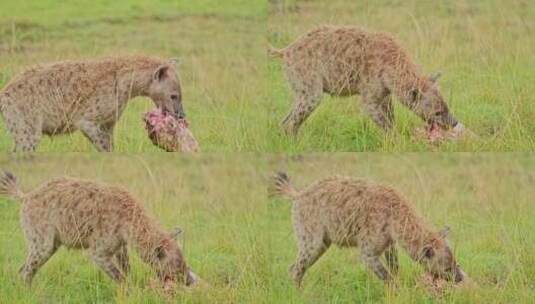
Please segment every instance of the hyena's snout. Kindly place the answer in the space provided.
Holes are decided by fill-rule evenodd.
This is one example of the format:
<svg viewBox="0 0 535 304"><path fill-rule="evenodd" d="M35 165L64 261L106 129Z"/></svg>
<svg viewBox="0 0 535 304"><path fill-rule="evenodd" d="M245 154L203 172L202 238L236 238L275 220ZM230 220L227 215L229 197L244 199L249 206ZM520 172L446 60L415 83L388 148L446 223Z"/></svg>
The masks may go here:
<svg viewBox="0 0 535 304"><path fill-rule="evenodd" d="M168 101L164 101L159 107L161 108L162 112L173 116L178 119L184 119L186 116L182 103L177 95L171 95L170 100Z"/></svg>
<svg viewBox="0 0 535 304"><path fill-rule="evenodd" d="M195 286L199 281L199 277L190 269L187 271L186 286Z"/></svg>
<svg viewBox="0 0 535 304"><path fill-rule="evenodd" d="M458 266L457 266L455 270L454 278L454 282L456 283L460 283L466 280L467 278L467 276L465 272Z"/></svg>

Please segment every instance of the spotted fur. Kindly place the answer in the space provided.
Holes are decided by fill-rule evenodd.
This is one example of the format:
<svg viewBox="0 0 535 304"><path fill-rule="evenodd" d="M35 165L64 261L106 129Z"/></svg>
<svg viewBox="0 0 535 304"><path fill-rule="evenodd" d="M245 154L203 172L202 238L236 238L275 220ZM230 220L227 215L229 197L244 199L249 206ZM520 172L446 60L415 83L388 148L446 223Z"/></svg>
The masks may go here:
<svg viewBox="0 0 535 304"><path fill-rule="evenodd" d="M81 61L64 61L37 66L29 69L16 76L0 93L0 109L8 130L14 140L14 151L35 151L43 134L51 136L80 130L93 144L100 151L111 151L113 147L113 130L126 106L128 101L138 96L146 96L151 98L157 106L178 116L185 116L182 108L180 84L174 64L170 61L144 56L127 56L123 57L112 57Z"/></svg>
<svg viewBox="0 0 535 304"><path fill-rule="evenodd" d="M114 280L120 283L129 270L128 247L130 246L136 250L143 261L151 265L162 281L179 281L190 285L195 283L196 277L188 268L178 243L174 238L177 233L167 233L145 212L140 203L127 192L121 188L99 184L94 182L69 178L60 178L49 181L31 192L25 193L19 188L13 174L5 171L0 180L0 195L9 196L22 203L21 220L26 239L28 252L25 263L20 269L20 274L25 283L30 284L37 271L62 245L68 248L87 250L92 261Z"/></svg>
<svg viewBox="0 0 535 304"><path fill-rule="evenodd" d="M292 215L298 250L296 261L290 268L295 283L300 286L305 273L333 243L341 247L359 247L362 262L382 280L389 282L398 271L398 258L396 243L400 243L412 259L422 264L429 272L438 277L453 278L457 281L463 280L464 274L457 264L452 251L446 241L446 230L439 232L432 231L422 218L418 215L404 198L390 187L347 177L333 177L321 180L301 190L294 189L286 173L279 173L274 178L270 191L271 195L286 197L293 201ZM384 254L388 268L384 267L380 259Z"/></svg>
<svg viewBox="0 0 535 304"><path fill-rule="evenodd" d="M267 53L282 60L286 77L294 98L292 109L282 123L286 132L293 135L297 134L301 125L318 106L324 93L336 96L348 96L360 94L363 107L377 125L385 130L391 129L394 121L392 94L397 95L402 103L430 124L435 123L445 129L455 126L457 122L449 112L448 106L441 95L435 82L438 76L428 77L424 75L402 47L389 34L372 32L356 27L322 26L307 33L283 49L270 48Z"/></svg>

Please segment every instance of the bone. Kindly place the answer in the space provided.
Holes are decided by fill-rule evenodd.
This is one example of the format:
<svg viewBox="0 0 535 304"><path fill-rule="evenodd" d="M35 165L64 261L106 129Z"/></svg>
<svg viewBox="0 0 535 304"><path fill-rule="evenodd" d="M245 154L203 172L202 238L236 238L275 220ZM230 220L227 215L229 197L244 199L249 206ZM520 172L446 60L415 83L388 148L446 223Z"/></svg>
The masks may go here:
<svg viewBox="0 0 535 304"><path fill-rule="evenodd" d="M162 112L162 111L158 109L145 114L144 118L149 137L155 145L169 152L195 152L199 151L199 145L189 128L187 121L184 119L177 119L171 115Z"/></svg>

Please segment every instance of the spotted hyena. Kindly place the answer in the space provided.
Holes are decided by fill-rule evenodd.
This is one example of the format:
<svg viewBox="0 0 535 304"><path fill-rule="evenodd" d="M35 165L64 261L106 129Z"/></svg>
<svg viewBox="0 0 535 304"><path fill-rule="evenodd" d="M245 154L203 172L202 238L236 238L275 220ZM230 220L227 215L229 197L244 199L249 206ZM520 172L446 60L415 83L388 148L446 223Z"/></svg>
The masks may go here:
<svg viewBox="0 0 535 304"><path fill-rule="evenodd" d="M347 177L332 177L319 181L300 191L296 190L290 183L288 176L284 173L280 173L275 176L271 190L271 195L279 195L293 200L292 212L294 228L298 244L297 260L291 267L291 274L299 287L307 269L315 263L332 243L342 247L359 247L361 259L380 279L389 282L398 271L398 256L395 244L399 242L413 260L419 262L436 278L454 279L458 283L466 277L457 263L446 239L447 229L440 232L433 232L403 198L394 190L389 187ZM384 267L379 258L384 254L388 269Z"/></svg>
<svg viewBox="0 0 535 304"><path fill-rule="evenodd" d="M20 274L25 283L29 285L38 270L57 250L62 245L71 248L88 250L92 260L114 280L120 282L129 271L128 246L134 248L143 260L154 268L159 278L164 282L177 281L190 285L196 283L196 276L187 265L175 237L177 233L167 233L148 215L137 201L126 191L120 188L98 184L94 182L67 178L53 179L31 192L24 193L19 187L13 174L5 171L0 180L0 194L14 198L22 203L21 220L27 243L27 254L26 261L20 269Z"/></svg>
<svg viewBox="0 0 535 304"><path fill-rule="evenodd" d="M387 33L376 33L355 27L323 26L309 32L281 50L270 48L270 56L282 58L285 74L293 94L294 101L293 107L282 123L287 133L295 135L301 125L320 103L324 92L336 96L350 96L360 93L362 104L375 123L383 129L388 130L392 128L394 119L392 100L392 94L397 95L402 103L417 114L431 126L436 125L444 129L453 128L458 121L452 116L435 82L439 75L431 77L424 76L403 48Z"/></svg>
<svg viewBox="0 0 535 304"><path fill-rule="evenodd" d="M31 151L35 150L43 134L50 136L69 133L79 129L99 151L111 151L113 147L113 129L126 106L128 101L137 96L146 96L152 99L156 106L179 117L184 116L180 83L173 60L165 60L144 56L124 56L82 61L65 61L33 67L16 76L0 93L0 108L7 127L15 142L15 151Z"/></svg>

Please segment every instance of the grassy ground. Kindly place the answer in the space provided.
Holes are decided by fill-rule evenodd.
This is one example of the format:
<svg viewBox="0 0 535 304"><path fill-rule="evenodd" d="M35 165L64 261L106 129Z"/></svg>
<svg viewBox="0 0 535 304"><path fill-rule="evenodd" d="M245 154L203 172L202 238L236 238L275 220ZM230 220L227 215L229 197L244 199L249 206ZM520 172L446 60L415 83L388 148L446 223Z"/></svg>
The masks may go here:
<svg viewBox="0 0 535 304"><path fill-rule="evenodd" d="M265 36L267 4L260 0L140 1L61 1L48 0L44 1L0 1L0 88L16 73L28 66L42 62L120 54L143 53L165 57L180 57L183 63L179 69L184 92L184 105L194 133L204 151L255 151L266 150L265 132L267 108L265 104ZM138 152L156 151L146 136L141 119L142 114L153 107L149 100L140 98L131 102L122 117L115 133L116 151ZM44 140L38 151L93 151L93 147L80 133ZM12 142L6 131L2 121L0 125L0 151L9 151L12 147Z"/></svg>
<svg viewBox="0 0 535 304"><path fill-rule="evenodd" d="M19 204L7 199L0 199L0 294L1 303L156 303L161 301L187 303L342 303L355 302L378 303L530 303L535 295L535 243L534 204L535 158L525 154L401 154L393 155L375 153L371 154L324 154L290 157L272 155L263 157L253 154L243 154L239 157L224 154L180 157L164 155L113 156L83 155L46 155L18 160L0 156L0 167L15 172L24 189L31 189L54 176L65 175L94 179L123 186L132 192L165 227L181 226L185 232L182 242L185 255L194 270L213 287L180 293L169 299L145 287L153 273L133 254L133 273L129 276L127 288L118 288L79 251L60 250L38 273L31 290L26 289L18 279L17 271L25 256L24 240L19 221ZM302 187L319 178L336 173L361 177L392 185L413 202L416 208L438 228L448 224L451 228L450 240L459 261L474 283L446 294L440 299L433 299L425 291L413 287L422 270L402 252L399 288L391 291L366 270L359 261L357 250L332 248L307 273L302 291L294 288L287 272L296 252L290 217L290 203L280 199L266 199L266 180L269 173L279 169L288 171L297 187Z"/></svg>
<svg viewBox="0 0 535 304"><path fill-rule="evenodd" d="M271 106L268 129L269 149L275 151L423 151L431 150L450 151L521 151L532 150L535 146L535 97L535 60L532 53L535 48L535 5L530 1L518 0L505 2L498 0L470 1L442 1L438 3L424 0L393 1L389 0L365 1L335 0L329 1L275 0L271 2L268 26L268 41L276 47L284 47L310 29L323 24L360 25L371 29L390 32L397 37L428 74L443 70L443 76L440 82L441 89L453 112L464 124L478 135L480 139L468 139L445 144L438 148L432 147L421 140L414 140L411 135L414 128L423 125L421 121L406 109L397 105L395 110L397 119L395 132L385 137L361 111L356 97L344 98L332 98L325 96L323 102L304 125L298 137L294 139L282 135L279 123L290 109L291 97L278 59L269 60L269 97Z"/></svg>

